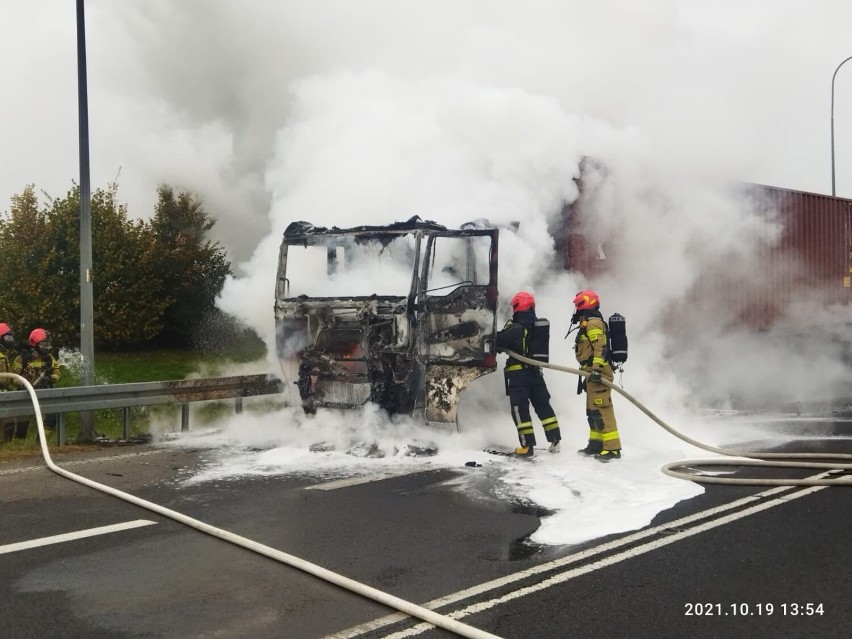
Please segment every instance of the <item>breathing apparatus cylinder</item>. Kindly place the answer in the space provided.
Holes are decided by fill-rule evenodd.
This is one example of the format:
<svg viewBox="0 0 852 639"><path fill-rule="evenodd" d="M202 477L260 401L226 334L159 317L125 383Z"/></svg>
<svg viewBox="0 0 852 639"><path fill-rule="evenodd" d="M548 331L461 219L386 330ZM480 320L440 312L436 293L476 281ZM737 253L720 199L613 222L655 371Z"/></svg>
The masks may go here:
<svg viewBox="0 0 852 639"><path fill-rule="evenodd" d="M543 318L537 318L533 329L530 336L530 343L528 349L530 358L547 363L549 362L550 321Z"/></svg>
<svg viewBox="0 0 852 639"><path fill-rule="evenodd" d="M609 346L609 359L614 364L623 364L627 361L628 355L628 341L626 331L626 321L624 317L617 313L615 313L608 318Z"/></svg>

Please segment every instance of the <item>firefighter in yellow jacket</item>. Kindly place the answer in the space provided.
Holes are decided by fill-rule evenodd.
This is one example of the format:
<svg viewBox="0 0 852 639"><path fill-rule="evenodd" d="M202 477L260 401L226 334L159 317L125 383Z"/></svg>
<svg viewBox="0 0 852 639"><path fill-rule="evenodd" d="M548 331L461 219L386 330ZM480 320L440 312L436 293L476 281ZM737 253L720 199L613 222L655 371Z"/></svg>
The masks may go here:
<svg viewBox="0 0 852 639"><path fill-rule="evenodd" d="M580 386L585 388L586 396L586 412L589 425L589 437L587 446L577 452L604 462L621 459L621 444L611 397L613 391L601 382L602 378L611 382L614 376L609 359L609 338L606 324L600 311L600 299L596 292L589 290L582 290L576 295L573 301L576 311L571 323L580 323L575 342L575 355L581 370L591 373Z"/></svg>
<svg viewBox="0 0 852 639"><path fill-rule="evenodd" d="M13 365L13 371L25 377L36 389L45 388L52 388L59 380L61 375L59 363L52 354L52 345L49 334L45 329L37 328L30 333L28 340L29 349L25 349L17 356Z"/></svg>
<svg viewBox="0 0 852 639"><path fill-rule="evenodd" d="M35 389L52 388L59 380L61 375L60 366L52 353L52 345L49 334L44 328L36 328L30 334L27 343L28 347L22 346L20 354L16 358L13 364L13 371L27 379ZM43 423L46 428L57 428L57 414L43 415Z"/></svg>
<svg viewBox="0 0 852 639"><path fill-rule="evenodd" d="M18 372L14 370L14 362L17 355L17 344L11 327L5 323L0 323L0 371L5 373ZM3 442L8 442L14 438L25 439L28 426L27 418L12 417L0 419L3 427ZM16 390L20 388L16 382L7 378L1 378L0 383L0 391L7 391Z"/></svg>

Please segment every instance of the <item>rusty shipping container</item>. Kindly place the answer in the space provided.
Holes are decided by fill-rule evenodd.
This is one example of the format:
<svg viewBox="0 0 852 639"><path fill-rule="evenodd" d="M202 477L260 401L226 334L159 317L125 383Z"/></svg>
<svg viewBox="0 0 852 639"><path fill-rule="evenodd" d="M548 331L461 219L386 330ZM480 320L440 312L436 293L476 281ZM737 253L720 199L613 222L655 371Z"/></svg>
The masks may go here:
<svg viewBox="0 0 852 639"><path fill-rule="evenodd" d="M747 267L732 257L730 261L723 259L704 266L687 300L695 312L717 314L719 321L748 322L761 329L770 327L791 304L811 305L848 304L852 297L852 200L824 195L755 184L743 184L742 191L751 208L780 224L780 235L776 241L756 242ZM607 270L606 252L619 250L617 246L597 245L586 240L582 232L582 198L580 205L566 207L563 212L564 228L555 234L556 247L564 268L581 272L592 282L596 276Z"/></svg>
<svg viewBox="0 0 852 639"><path fill-rule="evenodd" d="M781 312L781 306L794 304L801 300L806 304L849 304L852 294L852 200L824 195L760 185L748 185L745 190L757 208L774 212L782 227L781 235L776 245L761 247L760 264L766 268L761 274L766 284L759 289L757 298L752 305L741 303L741 308L750 313L749 317L766 328ZM765 312L765 318L755 312Z"/></svg>

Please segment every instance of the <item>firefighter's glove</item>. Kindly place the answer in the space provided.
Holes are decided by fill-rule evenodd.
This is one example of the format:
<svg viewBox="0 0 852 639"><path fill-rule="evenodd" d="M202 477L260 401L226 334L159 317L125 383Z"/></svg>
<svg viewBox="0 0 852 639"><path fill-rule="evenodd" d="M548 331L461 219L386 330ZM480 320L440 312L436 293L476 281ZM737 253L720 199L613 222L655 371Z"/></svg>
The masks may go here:
<svg viewBox="0 0 852 639"><path fill-rule="evenodd" d="M602 379L601 371L597 369L593 369L590 373L588 377L589 382L597 383L601 383Z"/></svg>

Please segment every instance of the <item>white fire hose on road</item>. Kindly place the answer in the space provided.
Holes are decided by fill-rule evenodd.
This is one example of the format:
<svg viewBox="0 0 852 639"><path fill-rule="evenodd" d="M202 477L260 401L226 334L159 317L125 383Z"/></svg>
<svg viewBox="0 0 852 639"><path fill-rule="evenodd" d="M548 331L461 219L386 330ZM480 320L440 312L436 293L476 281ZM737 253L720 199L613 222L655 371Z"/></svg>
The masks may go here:
<svg viewBox="0 0 852 639"><path fill-rule="evenodd" d="M715 447L701 443L679 432L667 424L621 387L603 378L601 383L622 395L662 428L679 439L704 450L726 456L748 458L744 460L730 460L708 459L673 462L664 465L660 470L667 475L700 483L709 483L766 486L852 486L852 476L846 476L834 479L819 478L797 479L768 479L734 478L700 475L674 470L677 468L707 466L754 466L788 468L816 469L842 471L852 470L852 454L832 453L775 453L747 452ZM526 364L587 377L590 373L574 368L552 364L528 358L511 351L504 351L510 356ZM850 462L839 463L797 461L783 461L784 460L805 460L850 460Z"/></svg>
<svg viewBox="0 0 852 639"><path fill-rule="evenodd" d="M71 480L164 516L208 534L296 568L338 586L463 637L474 639L501 639L499 637L361 583L294 556L205 523L172 510L70 472L56 465L49 454L40 407L35 390L28 380L17 374L0 372L0 378L12 379L24 387L28 392L34 407L42 455L49 469Z"/></svg>

